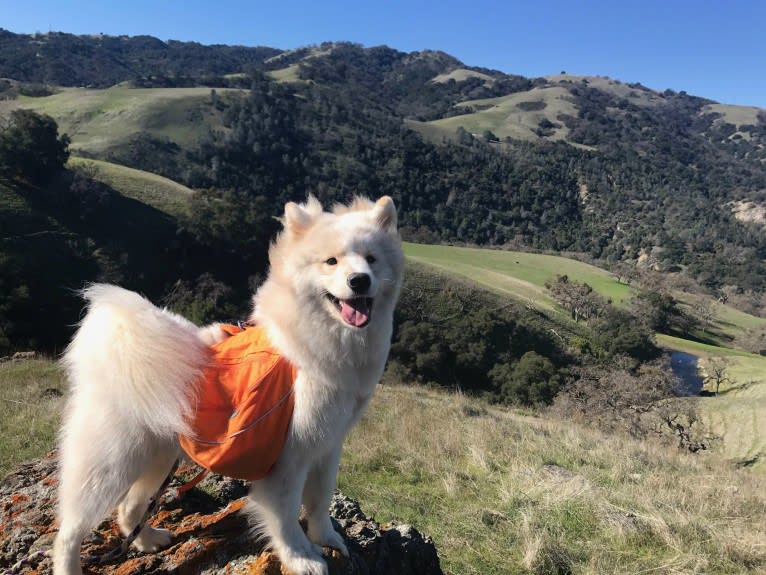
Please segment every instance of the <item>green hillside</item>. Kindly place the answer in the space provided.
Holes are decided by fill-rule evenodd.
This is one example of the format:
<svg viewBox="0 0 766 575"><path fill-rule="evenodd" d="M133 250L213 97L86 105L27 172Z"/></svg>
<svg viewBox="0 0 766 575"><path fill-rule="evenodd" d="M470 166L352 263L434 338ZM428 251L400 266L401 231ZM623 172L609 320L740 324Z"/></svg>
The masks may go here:
<svg viewBox="0 0 766 575"><path fill-rule="evenodd" d="M20 97L15 100L0 101L0 115L16 108L28 108L52 116L58 123L60 132L68 134L72 140L72 151L83 151L98 155L126 144L138 133L146 132L156 137L165 138L182 147L192 146L207 127L220 127L220 118L209 105L211 89L199 87L191 88L131 88L124 83L111 88L102 90L79 88L64 88L52 95L44 97ZM223 95L230 93L241 93L242 90L219 88L217 92Z"/></svg>
<svg viewBox="0 0 766 575"><path fill-rule="evenodd" d="M439 267L444 270L462 275L492 290L526 300L531 300L536 305L553 309L554 303L544 286L546 282L555 280L558 275L566 275L580 282L587 283L597 292L619 304L630 298L633 292L632 288L616 280L612 274L594 266L563 257L523 252L405 243L405 252L408 257L416 261Z"/></svg>
<svg viewBox="0 0 766 575"><path fill-rule="evenodd" d="M152 173L123 166L109 162L72 156L67 166L80 171L118 191L125 196L141 202L176 217L182 215L189 214L189 200L194 191L172 180Z"/></svg>
<svg viewBox="0 0 766 575"><path fill-rule="evenodd" d="M407 243L404 251L411 260L438 267L444 272L458 275L491 290L532 304L537 307L555 310L557 306L544 287L545 282L564 274L577 281L590 284L597 292L618 302L626 303L636 290L619 282L608 272L587 264L558 256L494 250L413 244ZM683 351L703 358L700 368L704 376L705 362L715 358L725 361L731 382L722 387L721 396L700 398L699 404L701 416L717 439L717 448L727 457L735 461L752 461L760 469L766 470L766 427L761 423L766 412L766 358L721 345L712 345L665 335L657 335L659 344L670 350ZM717 304L719 311L711 331L715 331L719 342L729 340L746 329L755 325L763 325L766 321L721 304ZM703 297L678 294L680 299L689 301L698 300Z"/></svg>
<svg viewBox="0 0 766 575"><path fill-rule="evenodd" d="M555 305L544 284L553 281L559 276L565 275L579 282L589 284L595 291L619 305L624 304L637 292L634 288L618 281L614 274L589 264L565 257L524 252L448 246L405 243L405 252L412 260L435 266L445 271L461 275L487 288L544 308L553 309ZM715 342L725 345L744 331L753 327L766 325L766 319L753 316L730 306L713 302L709 296L695 295L676 291L674 295L683 308L690 308L701 302L709 302L714 309L714 317L707 336Z"/></svg>
<svg viewBox="0 0 766 575"><path fill-rule="evenodd" d="M447 133L454 133L459 126L471 133L479 135L488 129L500 139L508 137L520 140L537 140L542 137L535 132L544 119L556 125L547 137L553 140L565 140L570 131L557 120L560 114L577 115L577 110L572 102L566 89L558 86L551 86L494 98L464 101L456 105L458 109L475 111L426 123Z"/></svg>

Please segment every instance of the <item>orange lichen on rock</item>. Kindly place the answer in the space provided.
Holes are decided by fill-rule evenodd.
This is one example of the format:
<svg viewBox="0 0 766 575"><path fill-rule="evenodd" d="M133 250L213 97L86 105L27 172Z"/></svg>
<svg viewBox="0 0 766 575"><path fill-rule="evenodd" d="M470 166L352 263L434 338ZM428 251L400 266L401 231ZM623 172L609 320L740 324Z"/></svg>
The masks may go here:
<svg viewBox="0 0 766 575"><path fill-rule="evenodd" d="M186 493L183 497L164 502L148 523L154 527L170 530L172 537L171 546L154 553L142 553L132 547L125 556L104 564L82 565L85 575L289 575L274 554L263 550L262 545L253 539L246 514L241 512L247 503L247 485L243 482L211 474L200 486ZM350 552L348 559L334 549L324 548L330 575L441 575L438 557L431 541L408 525L381 526L364 515L356 502L339 494L334 499L330 510L338 532L342 534ZM56 528L56 458L51 456L20 465L0 481L0 572L37 551L51 548ZM82 549L83 556L101 556L121 545L122 537L114 519L106 519L85 538ZM50 557L35 556L34 560L19 571L20 575L51 575Z"/></svg>

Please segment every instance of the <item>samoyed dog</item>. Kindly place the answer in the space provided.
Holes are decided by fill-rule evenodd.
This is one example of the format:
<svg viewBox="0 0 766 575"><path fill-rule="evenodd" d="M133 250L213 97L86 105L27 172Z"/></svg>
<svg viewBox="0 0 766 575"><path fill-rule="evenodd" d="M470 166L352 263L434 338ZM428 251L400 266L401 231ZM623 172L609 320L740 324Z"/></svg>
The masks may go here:
<svg viewBox="0 0 766 575"><path fill-rule="evenodd" d="M262 327L272 344L295 368L293 410L283 447L266 476L252 483L249 496L257 531L261 533L284 565L294 575L327 574L322 546L348 553L342 537L333 529L328 511L345 436L362 415L383 372L390 346L393 312L402 282L404 259L397 230L397 214L392 198L384 197L375 202L360 198L327 212L314 197L301 204L289 203L285 205L282 230L270 248L270 275L254 296L251 322ZM156 307L137 294L110 285L94 285L84 290L89 309L63 358L72 387L60 439L59 527L53 550L54 575L81 574L80 550L84 536L116 505L119 528L127 535L137 526L149 503L181 453L178 436L191 433L188 423L196 408L197 382L211 360L210 348L228 336L219 324L200 328L179 316ZM134 543L142 551L156 551L172 542L170 533L144 525ZM298 521L302 505L307 528L305 533Z"/></svg>

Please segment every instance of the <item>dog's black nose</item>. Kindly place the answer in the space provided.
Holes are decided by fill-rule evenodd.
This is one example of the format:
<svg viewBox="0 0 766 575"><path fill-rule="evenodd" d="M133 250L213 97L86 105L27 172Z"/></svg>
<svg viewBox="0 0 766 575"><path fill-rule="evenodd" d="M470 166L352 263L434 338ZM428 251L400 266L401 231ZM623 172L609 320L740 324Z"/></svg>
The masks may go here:
<svg viewBox="0 0 766 575"><path fill-rule="evenodd" d="M347 278L347 285L353 290L355 294L363 294L368 290L371 284L371 279L368 273L352 273Z"/></svg>

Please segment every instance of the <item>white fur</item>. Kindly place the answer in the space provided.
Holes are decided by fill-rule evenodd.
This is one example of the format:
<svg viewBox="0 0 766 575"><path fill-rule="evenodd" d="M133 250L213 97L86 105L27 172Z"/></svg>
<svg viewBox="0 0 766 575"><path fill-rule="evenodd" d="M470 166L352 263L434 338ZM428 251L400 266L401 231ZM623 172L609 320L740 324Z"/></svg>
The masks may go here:
<svg viewBox="0 0 766 575"><path fill-rule="evenodd" d="M257 527L293 575L327 575L321 546L334 547L347 554L342 537L333 530L327 511L335 482L343 439L362 414L383 371L390 344L393 310L401 284L403 259L396 227L396 211L389 197L374 203L361 199L326 213L313 197L304 204L285 205L284 229L270 249L271 275L254 297L253 320L265 328L275 346L298 367L293 418L283 451L268 477L252 483L250 508ZM194 403L195 381L209 360L208 346L226 336L216 324L199 329L175 314L157 308L138 295L116 287L96 285L84 292L90 308L64 358L72 389L61 437L60 529L54 547L54 575L80 574L80 545L86 533L118 502L118 521L124 534L132 530L179 453L175 434L186 431L186 418ZM345 300L355 296L348 284L348 275L368 273L370 287L365 296L373 299L371 319L365 327L348 326L326 295ZM142 550L154 550L170 543L169 534L145 526L135 544ZM306 535L297 519L302 505L307 522Z"/></svg>

